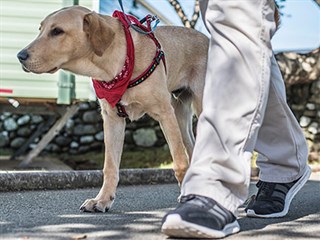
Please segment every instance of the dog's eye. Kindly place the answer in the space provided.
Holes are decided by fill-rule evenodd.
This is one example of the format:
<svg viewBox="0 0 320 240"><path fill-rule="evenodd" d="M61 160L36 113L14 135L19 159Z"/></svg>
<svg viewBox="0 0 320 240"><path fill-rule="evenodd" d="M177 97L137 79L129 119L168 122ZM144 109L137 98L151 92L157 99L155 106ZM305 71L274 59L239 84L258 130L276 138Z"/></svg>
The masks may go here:
<svg viewBox="0 0 320 240"><path fill-rule="evenodd" d="M62 34L65 32L61 29L59 28L55 28L51 30L50 34L53 36L57 36Z"/></svg>

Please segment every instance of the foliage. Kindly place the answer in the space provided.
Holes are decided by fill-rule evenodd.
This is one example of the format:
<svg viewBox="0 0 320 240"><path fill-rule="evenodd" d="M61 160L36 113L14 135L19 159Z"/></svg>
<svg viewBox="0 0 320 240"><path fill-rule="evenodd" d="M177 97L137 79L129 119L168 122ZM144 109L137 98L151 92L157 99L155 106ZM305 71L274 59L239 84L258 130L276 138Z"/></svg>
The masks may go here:
<svg viewBox="0 0 320 240"><path fill-rule="evenodd" d="M176 12L180 18L182 22L185 27L194 28L199 18L200 13L199 0L195 0L194 12L192 17L191 20L189 20L184 11L181 4L180 4L179 0L167 0L174 8ZM279 9L281 14L281 10L285 7L285 2L288 0L275 0L275 2ZM320 0L312 0L319 6L320 6Z"/></svg>
<svg viewBox="0 0 320 240"><path fill-rule="evenodd" d="M279 8L280 9L286 6L283 4L288 0L275 0L276 3ZM312 0L319 6L320 6L320 0Z"/></svg>
<svg viewBox="0 0 320 240"><path fill-rule="evenodd" d="M176 12L180 18L184 26L190 28L194 28L199 18L200 13L199 0L197 0L195 1L194 12L192 17L191 20L188 19L179 1L180 0L168 0L168 1L174 8Z"/></svg>

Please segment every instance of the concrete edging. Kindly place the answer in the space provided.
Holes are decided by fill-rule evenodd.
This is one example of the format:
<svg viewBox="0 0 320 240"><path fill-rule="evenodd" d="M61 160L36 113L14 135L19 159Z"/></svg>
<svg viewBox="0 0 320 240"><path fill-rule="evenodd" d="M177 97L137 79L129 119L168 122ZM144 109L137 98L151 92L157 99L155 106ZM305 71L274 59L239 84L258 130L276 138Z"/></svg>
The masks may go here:
<svg viewBox="0 0 320 240"><path fill-rule="evenodd" d="M103 175L101 170L88 170L78 171L72 170L62 171L0 171L0 192L15 191L40 190L54 190L65 189L88 188L101 187L102 185ZM154 184L158 184L177 183L172 169L151 169L120 169L119 173L120 177L119 185L131 185ZM253 168L251 176L252 180L257 180L258 170ZM311 167L314 173L320 170L320 165Z"/></svg>
<svg viewBox="0 0 320 240"><path fill-rule="evenodd" d="M51 172L41 171L0 171L0 192L13 191L36 190L50 190L65 189L86 188L101 187L102 183L103 175L101 170L89 170L87 171L49 171ZM119 185L155 184L176 183L173 170L169 169L120 169L120 178Z"/></svg>

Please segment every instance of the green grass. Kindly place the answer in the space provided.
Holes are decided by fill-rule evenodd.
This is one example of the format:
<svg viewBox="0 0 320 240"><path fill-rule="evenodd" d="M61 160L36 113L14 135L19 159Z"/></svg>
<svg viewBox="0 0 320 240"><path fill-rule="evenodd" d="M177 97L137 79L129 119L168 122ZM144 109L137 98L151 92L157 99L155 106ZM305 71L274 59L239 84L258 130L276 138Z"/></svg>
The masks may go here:
<svg viewBox="0 0 320 240"><path fill-rule="evenodd" d="M161 167L162 168L166 168L170 167L170 164L172 164L172 159L169 150L168 150L161 148L147 148L145 149L140 149L133 151L126 151L123 153L120 168L157 168Z"/></svg>
<svg viewBox="0 0 320 240"><path fill-rule="evenodd" d="M172 168L172 159L169 150L162 148L145 148L143 149L137 149L133 151L124 151L122 157L120 168ZM104 162L104 152L89 152L84 154L68 155L59 156L61 160L72 167L78 170L85 169L102 169Z"/></svg>
<svg viewBox="0 0 320 240"><path fill-rule="evenodd" d="M13 153L13 151L9 149L2 149L1 147L0 152L0 156L6 156L4 157L8 156L11 156Z"/></svg>
<svg viewBox="0 0 320 240"><path fill-rule="evenodd" d="M123 153L120 168L158 168L167 169L173 167L172 159L168 148L143 148L131 150L125 150ZM53 157L60 160L64 162L72 168L76 170L81 170L102 169L104 162L104 152L90 152L82 154L70 155L72 154L64 154L60 155L56 154L46 154L45 157ZM5 149L0 149L0 157L13 155L11 150ZM258 154L254 152L251 163L251 168L257 168L256 159ZM318 162L308 163L315 165L319 164Z"/></svg>

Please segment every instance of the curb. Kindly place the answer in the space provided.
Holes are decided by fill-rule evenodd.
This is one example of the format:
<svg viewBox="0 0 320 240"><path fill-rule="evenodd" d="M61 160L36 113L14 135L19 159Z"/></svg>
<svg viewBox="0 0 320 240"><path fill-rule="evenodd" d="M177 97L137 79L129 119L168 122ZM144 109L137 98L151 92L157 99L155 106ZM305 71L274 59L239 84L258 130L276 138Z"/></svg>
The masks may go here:
<svg viewBox="0 0 320 240"><path fill-rule="evenodd" d="M64 189L87 188L101 187L102 185L103 175L101 170L92 170L88 171L52 171L48 172L42 171L35 171L21 172L12 171L8 172L0 171L0 192L34 190L53 190ZM177 183L173 170L169 169L120 169L119 173L120 177L119 185L132 185L155 184Z"/></svg>
<svg viewBox="0 0 320 240"><path fill-rule="evenodd" d="M102 186L103 178L103 174L101 170L93 170L81 171L69 170L67 171L0 171L0 192L36 190L55 190L85 188L98 188ZM157 184L162 184L177 183L172 169L149 169L120 169L119 176L120 176L119 185L134 185ZM257 169L252 169L251 179L253 180L257 177L258 173ZM320 165L313 169L313 173L319 171Z"/></svg>

